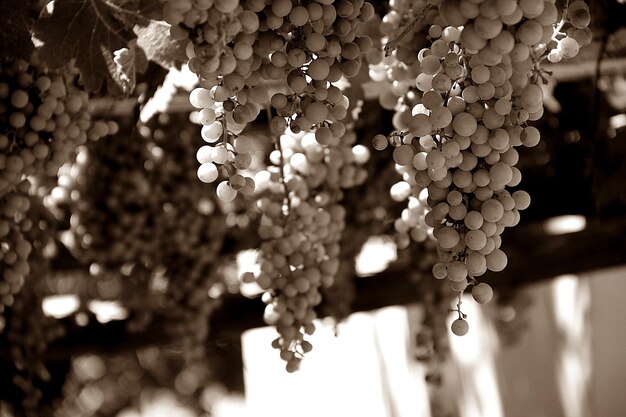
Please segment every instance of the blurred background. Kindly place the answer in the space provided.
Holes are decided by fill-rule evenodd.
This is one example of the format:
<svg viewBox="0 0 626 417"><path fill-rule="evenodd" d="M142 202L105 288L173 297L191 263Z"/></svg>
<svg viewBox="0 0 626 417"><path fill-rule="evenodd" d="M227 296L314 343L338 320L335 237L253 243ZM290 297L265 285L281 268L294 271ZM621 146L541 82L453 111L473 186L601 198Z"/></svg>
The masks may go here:
<svg viewBox="0 0 626 417"><path fill-rule="evenodd" d="M521 186L534 200L518 226L503 233L503 247L510 260L504 272L484 276L496 291L495 301L482 307L470 300L462 306L470 318L470 332L462 338L447 333L457 301L443 295L444 288L427 273L435 251L419 244L410 251L399 250L390 231L402 208L388 197L390 185L397 179L388 155L372 153L367 183L346 193L350 223L344 246L356 261L342 287L334 287L319 310L316 333L310 338L313 348L297 373L288 374L271 343L277 332L263 324L264 305L257 286L240 282L241 273L254 267L254 213L239 204L225 205L218 217L215 200L200 201L199 209L208 218L202 247L209 260L198 267L186 258L173 266L182 278L176 281L160 270L147 271L156 261L148 259L145 269L123 265L114 271L98 259L83 263L71 250L70 214L83 208L65 204L61 194L52 217L35 207L34 219L61 230L46 260L47 269L35 272L32 287L11 314L27 318L21 326L32 333L0 334L0 417L36 416L75 417L293 417L334 416L397 417L624 417L626 413L626 320L626 89L626 7L620 0L591 2L593 41L572 61L547 66L555 81L545 86L545 114L537 123L543 141L534 148L520 150ZM135 129L137 96L126 101L94 100L95 113L118 121L121 137L135 135L142 149L120 142L116 151L129 157L118 166L144 165L149 172L154 161L169 158L190 172L171 169L166 191L184 189L183 181L196 178L195 144L198 127L189 121L188 91L194 82L184 70L170 70L167 106L156 98L143 108L142 127ZM392 112L383 109L375 99L362 92L362 116L356 126L358 142L370 148L373 134L392 131ZM164 295L171 287L194 300L192 276L210 274L218 278L198 291L211 299L210 305L189 310L170 305ZM102 251L117 251L116 240L132 227L132 219L97 220L103 236ZM183 209L191 194L214 192L198 186L159 206L160 212ZM97 145L83 153L89 175L97 178L111 161L93 161ZM125 186L135 191L147 185L122 171ZM31 394L38 399L37 411L26 412L23 400ZM267 120L261 119L251 130L263 133ZM29 348L23 352L12 351L16 340ZM201 356L189 355L188 345L201 350ZM110 185L96 182L94 195ZM162 138L182 139L171 146ZM145 76L167 76L158 70ZM67 177L81 178L69 169Z"/></svg>

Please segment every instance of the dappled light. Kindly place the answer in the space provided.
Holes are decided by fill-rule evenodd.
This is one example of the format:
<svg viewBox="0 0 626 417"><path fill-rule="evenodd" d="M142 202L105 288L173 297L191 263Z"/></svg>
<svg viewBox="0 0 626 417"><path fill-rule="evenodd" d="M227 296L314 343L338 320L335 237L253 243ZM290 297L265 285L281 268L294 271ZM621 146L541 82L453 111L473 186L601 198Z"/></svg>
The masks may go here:
<svg viewBox="0 0 626 417"><path fill-rule="evenodd" d="M592 370L592 352L591 341L593 337L589 314L592 307L591 302L590 283L574 275L556 277L552 285L552 300L558 336L557 381L565 417L582 417L591 415L590 388Z"/></svg>

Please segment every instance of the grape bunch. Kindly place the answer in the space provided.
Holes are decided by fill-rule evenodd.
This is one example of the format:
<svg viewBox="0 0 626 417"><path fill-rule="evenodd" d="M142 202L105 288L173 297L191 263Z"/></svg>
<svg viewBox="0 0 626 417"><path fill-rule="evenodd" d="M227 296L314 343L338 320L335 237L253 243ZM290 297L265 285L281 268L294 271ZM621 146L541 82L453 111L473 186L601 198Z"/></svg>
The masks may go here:
<svg viewBox="0 0 626 417"><path fill-rule="evenodd" d="M207 334L208 316L216 302L207 295L216 278L214 262L222 243L225 230L225 222L213 197L215 187L198 181L196 174L196 162L194 140L195 126L184 117L180 120L162 113L146 124L139 124L132 133L124 131L96 142L89 142L79 150L74 166L68 169L76 181L62 181L66 188L64 194L70 197L71 225L75 243L73 250L84 263L93 265L93 269L133 276L144 283L146 292L155 303L145 302L139 309L167 309L166 329L176 341L188 345L192 351ZM150 315L151 311L138 311Z"/></svg>
<svg viewBox="0 0 626 417"><path fill-rule="evenodd" d="M84 259L104 265L120 265L126 262L137 262L152 268L160 261L175 253L191 257L199 255L207 248L202 246L208 238L205 228L209 226L216 206L210 196L201 196L201 192L213 189L198 182L195 176L195 153L193 147L193 134L188 127L174 135L167 115L159 115L160 121L147 125L140 125L130 138L125 131L79 148L74 166L68 170L67 177L62 176L60 182L64 184L70 181L71 174L77 174L74 182L67 185L64 194L71 195L72 213L71 221L78 245ZM179 187L181 183L190 183L189 187Z"/></svg>
<svg viewBox="0 0 626 417"><path fill-rule="evenodd" d="M30 270L29 259L32 249L32 243L25 234L34 226L26 214L30 206L30 202L28 198L28 192L31 186L29 180L24 180L11 191L0 197L0 277L0 333L6 327L6 320L4 316L5 309L13 305L16 296L24 286Z"/></svg>
<svg viewBox="0 0 626 417"><path fill-rule="evenodd" d="M69 160L77 145L84 143L89 137L98 138L108 133L108 125L104 122L93 124L87 108L89 94L75 86L76 72L70 68L57 72L50 71L34 54L29 63L19 59L0 62L0 196L10 191L25 178L35 174L45 177L55 177L60 166Z"/></svg>
<svg viewBox="0 0 626 417"><path fill-rule="evenodd" d="M362 0L320 1L314 0L302 4L289 0L247 0L241 3L221 1L193 2L165 1L164 8L165 19L172 24L171 35L179 39L189 39L187 50L190 69L199 75L199 86L190 93L190 102L198 109L197 120L203 125L201 137L214 149L204 148L198 177L205 182L217 181L220 176L225 179L218 186L219 197L231 202L239 192L248 196L254 189L254 184L245 171L251 164L249 148L236 140L247 124L256 119L262 109L266 108L270 115L272 107L276 113L271 122L273 131L282 132L288 126L293 133L319 128L318 139L322 144L342 136L346 127L338 122L346 117L349 102L335 83L342 77L352 77L360 71L360 56L367 51L373 42L368 37L357 34L362 23L374 15L373 7ZM262 82L274 84L277 91L272 95Z"/></svg>
<svg viewBox="0 0 626 417"><path fill-rule="evenodd" d="M500 248L503 229L516 225L520 219L519 211L529 207L531 197L522 190L510 192L508 188L520 185L521 173L515 166L519 158L516 146L536 146L540 139L539 131L527 123L543 116L543 91L540 85L546 75L540 64L551 52L551 46L563 51L564 46L554 46L558 10L553 2L540 0L499 0L495 1L445 0L436 5L442 25L434 24L428 29L432 44L417 53L420 69L414 83L422 95L418 103L394 119L396 130L388 137L376 135L373 146L380 150L392 143L394 160L404 180L392 187L391 194L398 202L409 198L409 207L395 225L399 232L416 234L417 241L423 240L428 233L424 228L432 228L441 260L431 268L435 278L449 280L451 288L460 294L469 289L477 302L486 303L493 297L493 289L476 279L487 271L501 271L507 264L507 256ZM452 325L453 334L464 335L469 328L458 302L458 318Z"/></svg>
<svg viewBox="0 0 626 417"><path fill-rule="evenodd" d="M268 99L267 88L260 84L260 77L257 71L262 58L254 53L253 47L256 41L260 22L255 9L264 8L264 1L250 1L242 5L236 0L225 0L198 2L171 0L165 0L163 6L164 19L172 25L170 32L175 39L188 40L187 52L189 68L198 75L200 85L190 93L190 103L197 108L194 119L203 126L201 131L202 137L207 143L199 152L200 167L197 174L201 181L208 183L214 182L221 176L226 179L218 185L219 197L226 202L232 201L238 192L249 196L254 189L253 179L244 172L252 162L250 153L234 146L233 141L248 123L256 119L263 105Z"/></svg>
<svg viewBox="0 0 626 417"><path fill-rule="evenodd" d="M343 136L346 127L341 122L346 116L349 103L336 84L342 77L351 78L357 75L361 66L361 57L373 46L370 37L359 35L360 26L374 15L374 8L364 0L312 1L305 5L293 5L291 0L271 1L271 10L266 12L265 22L273 31L267 32L270 43L261 51L270 54L270 60L260 67L261 75L268 80L287 80L286 90L273 94L270 102L277 115L272 121L274 130L281 131L288 127L295 133L317 129L316 139L326 145L331 139Z"/></svg>
<svg viewBox="0 0 626 417"><path fill-rule="evenodd" d="M277 328L279 336L271 345L280 351L280 357L287 362L286 369L290 372L297 370L304 354L311 350L311 344L304 339L306 334L312 334L314 330L315 308L322 300L321 289L331 287L340 268L340 242L345 225L345 210L341 204L344 189L361 184L367 175L362 166L369 158L368 150L361 145L354 145L357 135L350 129L340 140L336 139L327 145L320 145L313 132L284 134L280 138L280 147L269 156L274 165L256 175L260 197L256 205L261 213L259 234L263 241L258 252L259 270L254 273L248 272L242 277L245 282L256 282L265 292L263 299L267 305L264 317L266 323Z"/></svg>
<svg viewBox="0 0 626 417"><path fill-rule="evenodd" d="M14 301L7 310L7 323L6 330L7 340L11 346L10 352L16 371L13 379L14 385L23 391L22 404L28 415L40 415L42 394L41 385L50 381L50 374L44 362L44 355L50 343L64 334L64 327L55 319L45 315L42 308L45 284L50 272L50 265L46 253L54 243L55 236L58 231L40 197L22 195L24 208L29 207L22 214L24 218L20 224L24 239L30 246L30 253L27 257L28 265L28 272L24 279L28 282L14 297ZM28 185L24 184L22 188L27 189Z"/></svg>

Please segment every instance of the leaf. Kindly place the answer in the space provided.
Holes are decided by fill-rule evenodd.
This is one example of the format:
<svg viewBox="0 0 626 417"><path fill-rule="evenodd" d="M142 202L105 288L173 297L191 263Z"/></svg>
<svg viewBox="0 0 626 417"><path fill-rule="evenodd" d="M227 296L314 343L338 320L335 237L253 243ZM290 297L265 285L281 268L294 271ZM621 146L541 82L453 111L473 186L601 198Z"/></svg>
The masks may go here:
<svg viewBox="0 0 626 417"><path fill-rule="evenodd" d="M34 49L34 47L29 30L32 26L35 19L35 15L33 11L34 0L0 0L0 15L3 21L0 33L0 59L20 58L28 61Z"/></svg>
<svg viewBox="0 0 626 417"><path fill-rule="evenodd" d="M167 69L179 65L186 60L185 50L186 46L185 42L174 40L169 34L169 27L171 26L166 23L158 21L151 21L149 25L144 27L136 26L134 30L138 37L137 46L143 49L148 59L157 63Z"/></svg>
<svg viewBox="0 0 626 417"><path fill-rule="evenodd" d="M136 68L135 64L136 58L136 40L134 40L129 43L129 48L123 48L114 52L112 59L106 52L105 55L109 70L109 72L115 82L121 87L122 91L125 95L130 95L134 89L136 84Z"/></svg>
<svg viewBox="0 0 626 417"><path fill-rule="evenodd" d="M127 48L129 42L136 37L128 26L117 17L121 14L127 13L132 16L137 10L125 9L125 2L118 5L100 0L56 0L52 14L41 18L37 21L34 27L35 34L43 43L40 55L52 68L60 68L73 59L81 74L83 83L86 90L92 92L100 91L105 79L113 80L108 74L107 63L104 55L111 57L114 52L123 48Z"/></svg>

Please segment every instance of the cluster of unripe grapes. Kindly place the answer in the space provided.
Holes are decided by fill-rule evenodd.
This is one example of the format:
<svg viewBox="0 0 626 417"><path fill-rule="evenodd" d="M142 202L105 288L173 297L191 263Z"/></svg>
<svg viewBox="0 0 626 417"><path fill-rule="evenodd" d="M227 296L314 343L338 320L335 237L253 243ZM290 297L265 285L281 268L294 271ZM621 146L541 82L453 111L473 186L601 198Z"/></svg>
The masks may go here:
<svg viewBox="0 0 626 417"><path fill-rule="evenodd" d="M85 260L105 265L138 262L151 268L158 262L175 253L192 257L206 252L207 228L216 209L211 193L214 187L200 183L195 176L196 167L193 125L183 122L175 132L167 115L159 115L148 124L138 125L134 133L124 132L79 147L74 163L63 168L59 180L59 190L52 191L69 199L72 214L71 223L76 237L77 249ZM189 184L185 187L176 186L182 183Z"/></svg>
<svg viewBox="0 0 626 417"><path fill-rule="evenodd" d="M540 118L543 113L543 93L540 84L544 74L539 63L542 58L551 56L573 57L579 49L568 45L573 38L556 40L558 11L553 1L533 0L445 0L432 3L429 7L437 6L437 16L428 15L433 21L427 32L432 44L416 53L420 71L414 79L414 87L391 90L396 93L406 90L403 98L395 104L394 126L398 130L387 137L378 134L373 141L374 148L381 150L392 144L394 161L403 180L391 189L392 198L398 201L409 199L409 206L395 224L396 231L402 236L401 246L408 246L409 236L418 241L424 241L430 232L436 240L441 260L432 269L435 278L449 280L451 288L460 294L469 289L478 303L488 303L494 294L491 286L476 280L488 270L501 271L507 264L507 256L500 248L504 229L515 225L520 221L519 211L528 207L531 197L524 191L509 192L506 188L518 186L522 175L515 166L519 158L515 147L522 145L530 147L537 145L540 138L539 131L526 123ZM572 4L567 16L575 31L584 29L588 23L588 9L583 1ZM458 306L459 318L452 325L453 334L462 335L468 331L467 320ZM398 73L397 66L387 71ZM415 70L415 66L403 66L407 69Z"/></svg>
<svg viewBox="0 0 626 417"><path fill-rule="evenodd" d="M249 196L254 192L255 185L252 177L245 175L245 171L252 165L252 148L249 137L235 134L241 131L242 126L234 128L233 123L229 124L222 110L216 104L211 97L211 90L199 86L191 92L190 99L193 105L200 109L199 120L203 125L201 132L202 137L207 144L199 148L197 154L197 159L200 164L197 171L198 178L204 183L213 183L221 176L227 179L217 184L217 195L222 201L229 202L235 199L238 193ZM203 115L208 111L213 112L216 108L218 116L207 118ZM253 117L258 116L258 109Z"/></svg>
<svg viewBox="0 0 626 417"><path fill-rule="evenodd" d="M28 258L32 248L32 242L25 237L26 233L37 227L25 214L30 206L28 194L35 191L32 184L47 179L55 180L60 166L70 158L78 144L85 143L89 138L97 139L116 127L104 122L93 122L87 107L88 94L76 86L77 72L70 67L52 72L34 53L29 61L17 59L0 62L0 204L2 208L0 223L0 256L2 260L2 280L0 284L0 312L13 303L14 297L22 287L29 270ZM0 330L5 326L4 320L0 318Z"/></svg>
<svg viewBox="0 0 626 417"><path fill-rule="evenodd" d="M110 126L103 122L93 124L87 108L88 94L74 85L77 75L75 71L68 67L62 71L51 71L34 54L29 62L19 59L0 62L0 196L10 191L26 177L33 175L55 177L60 166L70 158L76 146L85 142L89 138L99 138L109 133Z"/></svg>
<svg viewBox="0 0 626 417"><path fill-rule="evenodd" d="M50 277L49 251L58 230L48 217L40 197L22 195L23 202L27 202L28 210L22 213L24 219L20 222L24 240L32 248L28 257L28 272L25 278L27 283L14 297L13 301L7 309L6 338L12 346L10 352L16 372L13 378L14 385L23 391L22 405L27 412L37 412L42 398L40 382L49 382L50 374L46 366L44 354L47 350L50 343L64 334L64 327L59 321L44 314L42 304L46 286L45 282ZM29 188L24 184L24 189Z"/></svg>
<svg viewBox="0 0 626 417"><path fill-rule="evenodd" d="M53 319L45 317L42 310L41 282L48 276L47 262L43 254L45 247L52 244L52 238L55 228L49 224L48 219L39 215L43 207L37 194L45 194L51 184L55 184L60 167L72 158L77 146L91 139L96 140L117 129L115 124L92 120L88 107L88 94L80 88L77 71L70 66L57 70L49 70L34 52L29 61L18 59L0 61L0 277L0 333L6 328L6 336L12 346L11 353L17 372L12 382L24 392L23 406L27 410L36 412L42 393L36 386L35 380L48 381L49 375L41 356L51 341L62 334L62 329ZM38 207L32 207L35 200Z"/></svg>
<svg viewBox="0 0 626 417"><path fill-rule="evenodd" d="M255 279L267 293L269 324L275 324L282 336L276 341L289 370L296 370L302 355L311 348L303 341L303 334L312 331L313 307L321 302L320 287L331 285L339 265L339 242L344 224L340 190L364 182L367 173L358 167L369 158L364 147L352 147L356 138L344 125L350 103L336 83L343 77L351 78L361 70L361 56L373 45L369 37L360 35L360 25L374 15L374 8L363 0L313 0L303 3L290 0L198 1L164 1L164 15L174 38L189 40L187 51L190 69L199 76L199 86L190 93L190 101L198 110L196 119L203 125L201 136L208 144L198 149L197 158L200 163L197 173L201 181L209 183L222 179L215 192L222 201L231 202L239 193L260 195L257 205L262 214L262 223L259 232L264 242L260 250L261 275L246 274L247 280ZM252 163L253 137L242 132L248 123L256 119L263 107L267 110L271 133L275 134L276 150L269 156L274 168L258 173L254 180L245 173Z"/></svg>
<svg viewBox="0 0 626 417"><path fill-rule="evenodd" d="M247 273L243 275L244 282L256 282L265 292L263 299L267 305L264 318L268 325L276 326L280 336L272 344L280 353L281 358L287 362L286 369L290 372L297 370L304 354L311 350L311 344L305 340L305 335L314 333L315 307L322 301L321 290L333 285L340 266L340 242L345 225L345 210L341 204L342 190L361 184L366 178L366 171L361 167L370 158L366 147L355 145L356 135L350 130L340 139L336 139L327 145L320 145L312 132L282 135L280 139L282 152L276 151L269 157L275 165L256 175L261 196L256 205L262 215L259 228L259 235L263 240L258 253L259 270L254 273Z"/></svg>
<svg viewBox="0 0 626 417"><path fill-rule="evenodd" d="M202 126L202 137L208 144L199 151L198 158L201 164L197 174L201 181L209 183L222 179L217 188L219 198L228 203L239 194L250 195L254 190L253 179L244 172L252 162L249 152L234 144L234 140L250 122L256 119L268 97L267 88L262 84L258 71L261 64L260 55L254 53L253 47L259 34L260 20L255 10L259 7L259 1L250 1L240 4L238 0L211 0L199 2L171 0L164 0L163 5L164 19L172 25L170 32L175 39L188 40L187 52L189 68L199 76L199 87L190 93L190 103L199 110L196 119ZM261 11L265 2L260 1Z"/></svg>
<svg viewBox="0 0 626 417"><path fill-rule="evenodd" d="M62 170L58 187L53 192L67 197L71 214L70 222L76 244L73 250L82 261L93 266L92 270L128 275L134 273L144 282L153 300L158 299L157 303L145 305L140 313L150 316L151 310L168 309L168 321L163 325L177 343L185 343L194 350L207 335L208 317L216 302L208 296L208 290L218 277L213 270L215 258L222 244L225 224L214 197L215 189L212 185L201 183L196 176L195 125L184 119L170 120L170 116L163 114L145 124L138 125L132 134L125 131L98 141L90 142L79 148L75 162ZM153 289L153 280L167 283L160 289Z"/></svg>
<svg viewBox="0 0 626 417"><path fill-rule="evenodd" d="M238 136L249 122L255 120L263 108L267 109L272 130L281 133L288 127L294 133L317 129L317 139L324 144L343 135L345 127L341 121L347 114L348 100L333 83L344 77L353 77L359 72L361 55L371 47L372 41L366 36L359 35L360 24L374 15L374 8L363 0L312 0L304 4L290 0L205 1L201 2L166 0L163 8L166 21L172 25L171 33L174 38L189 40L187 51L190 69L198 75L200 87L190 93L190 101L199 110L197 119L203 126L202 137L214 147L203 151L198 176L202 181L211 182L223 178L218 187L218 196L225 201L232 201L238 193L249 195L254 191L254 183L245 171L250 165L249 147L237 143ZM276 92L270 92L264 84L278 84L287 80L286 84L278 87Z"/></svg>
<svg viewBox="0 0 626 417"><path fill-rule="evenodd" d="M5 328L6 322L4 315L5 309L13 305L16 296L24 286L30 269L28 261L32 250L32 243L25 234L33 227L33 223L26 215L30 205L28 194L31 184L25 179L12 190L0 197L0 320L0 333Z"/></svg>

